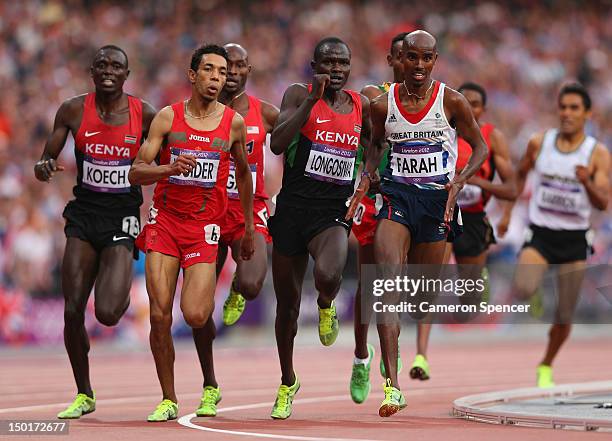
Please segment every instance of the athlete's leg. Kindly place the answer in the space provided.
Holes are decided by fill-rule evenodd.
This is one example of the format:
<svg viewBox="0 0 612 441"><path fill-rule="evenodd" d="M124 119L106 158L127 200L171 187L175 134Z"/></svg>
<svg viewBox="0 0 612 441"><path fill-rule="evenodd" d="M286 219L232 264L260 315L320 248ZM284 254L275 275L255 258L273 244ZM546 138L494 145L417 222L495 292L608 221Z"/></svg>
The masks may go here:
<svg viewBox="0 0 612 441"><path fill-rule="evenodd" d="M181 294L181 299L180 306L186 323L193 328L203 328L210 317L214 308L214 293L216 285L216 279L215 275L216 267L216 262L211 263L198 263L190 266L184 269L184 279Z"/></svg>
<svg viewBox="0 0 612 441"><path fill-rule="evenodd" d="M126 247L121 245L118 245L104 248L100 254L100 261L98 274L95 285L95 314L99 322L107 326L113 326L117 324L129 306L130 300L130 289L132 281L132 270L133 252Z"/></svg>
<svg viewBox="0 0 612 441"><path fill-rule="evenodd" d="M410 232L406 226L386 219L383 219L378 222L374 243L374 251L376 263L382 265L400 265L404 263L409 250L411 241ZM395 320L390 320L385 323L378 323L377 327L379 335L381 350L381 355L385 368L387 376L391 381L391 385L398 389L400 389L397 376L398 340L400 332L400 326L399 317L395 317ZM395 275L388 271L383 271L385 278L391 278Z"/></svg>
<svg viewBox="0 0 612 441"><path fill-rule="evenodd" d="M359 246L358 251L358 282L354 307L354 325L355 347L354 353L356 358L364 359L368 358L367 339L369 323L371 313L366 317L362 317L361 290L361 265L371 264L375 264L374 255L374 247L372 243L364 246Z"/></svg>
<svg viewBox="0 0 612 441"><path fill-rule="evenodd" d="M295 378L293 366L293 353L294 339L297 332L297 323L300 306L302 285L308 262L308 254L304 253L294 256L286 256L273 249L272 260L272 267L273 281L277 302L275 326L275 333L282 375L281 383L287 386L292 386L295 382Z"/></svg>
<svg viewBox="0 0 612 441"><path fill-rule="evenodd" d="M232 256L237 265L236 274L236 290L247 300L251 300L255 299L261 290L267 273L267 245L265 236L261 233L256 231L254 235L254 253L250 260L245 261L240 258L240 240L234 241L231 245Z"/></svg>
<svg viewBox="0 0 612 441"><path fill-rule="evenodd" d="M348 239L346 229L341 226L334 226L323 231L310 240L308 244L308 250L315 262L313 274L314 276L315 287L318 293L317 303L321 309L330 308L332 302L335 298L339 290L342 278L342 274L346 263L348 248Z"/></svg>
<svg viewBox="0 0 612 441"><path fill-rule="evenodd" d="M545 355L541 363L542 365L551 366L561 347L567 339L571 331L573 313L580 293L580 289L584 278L586 265L586 261L577 261L560 265L558 272L558 280L557 284L558 298L558 302L555 314L555 320L549 331L549 338Z"/></svg>
<svg viewBox="0 0 612 441"><path fill-rule="evenodd" d="M531 297L537 290L540 286L544 275L548 268L548 262L539 251L532 247L525 247L521 252L518 259L518 264L513 283L515 293L520 300L525 300Z"/></svg>
<svg viewBox="0 0 612 441"><path fill-rule="evenodd" d="M192 332L203 376L203 387L209 386L218 387L214 371L213 342L216 336L216 327L211 313L211 315L203 328L192 328ZM218 279L226 260L228 253L228 246L220 243L218 246L216 269L216 278Z"/></svg>
<svg viewBox="0 0 612 441"><path fill-rule="evenodd" d="M78 391L93 398L89 375L88 353L90 348L89 341L84 323L84 317L87 301L94 284L98 269L98 255L93 247L89 243L75 237L68 237L65 250L62 267L62 288L65 302L64 313L64 342L69 357Z"/></svg>
<svg viewBox="0 0 612 441"><path fill-rule="evenodd" d="M175 356L171 333L172 317L172 309L178 275L180 268L180 262L178 258L151 251L146 254L145 266L146 284L150 305L150 345L155 362L158 377L162 391L163 399L168 399L176 403L177 399L174 387L174 372L173 367Z"/></svg>

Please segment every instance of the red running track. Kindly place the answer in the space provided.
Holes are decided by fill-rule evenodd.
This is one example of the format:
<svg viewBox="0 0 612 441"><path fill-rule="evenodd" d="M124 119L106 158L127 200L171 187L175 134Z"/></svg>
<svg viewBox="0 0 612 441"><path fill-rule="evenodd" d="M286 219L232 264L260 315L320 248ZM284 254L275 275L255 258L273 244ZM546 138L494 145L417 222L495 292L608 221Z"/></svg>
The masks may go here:
<svg viewBox="0 0 612 441"><path fill-rule="evenodd" d="M70 424L69 439L94 441L111 440L146 440L167 441L212 439L217 440L282 439L309 440L313 439L380 440L477 441L482 440L609 439L610 434L561 431L490 425L455 419L450 416L452 400L465 395L511 388L533 386L536 365L542 352L542 342L494 342L483 344L471 343L435 344L428 356L432 367L432 379L427 382L410 381L406 368L399 377L409 405L405 410L388 419L378 417L377 410L382 398L382 380L378 372L378 355L371 372L372 392L364 404L356 405L349 399L348 386L353 355L347 347L296 347L296 368L303 387L295 400L293 417L285 421L272 421L269 416L280 377L275 348L245 349L224 349L218 351L216 369L223 396L217 418L183 418L183 426L176 421L152 424L145 421L146 416L159 403L160 394L151 355L145 351L128 352L93 347L91 363L92 379L98 399L96 412ZM62 347L52 351L0 352L0 420L51 419L73 398L74 388L69 365ZM557 383L610 380L611 339L569 341L560 356L555 371ZM176 381L181 417L193 413L199 401L201 380L194 348L182 344L177 351ZM413 355L404 340L403 353ZM18 440L17 435L5 439Z"/></svg>

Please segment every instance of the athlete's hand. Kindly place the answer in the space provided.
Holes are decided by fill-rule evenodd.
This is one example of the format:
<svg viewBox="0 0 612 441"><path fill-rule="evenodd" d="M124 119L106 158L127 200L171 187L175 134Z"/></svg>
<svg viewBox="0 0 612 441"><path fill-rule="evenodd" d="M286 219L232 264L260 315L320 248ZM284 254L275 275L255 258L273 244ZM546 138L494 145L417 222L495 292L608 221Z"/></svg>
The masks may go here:
<svg viewBox="0 0 612 441"><path fill-rule="evenodd" d="M50 182L55 173L58 172L64 171L64 166L58 165L55 159L50 158L46 160L41 160L37 162L34 169L36 178L41 181L46 182Z"/></svg>
<svg viewBox="0 0 612 441"><path fill-rule="evenodd" d="M312 89L309 96L317 100L322 99L325 88L330 84L330 74L315 74L312 81Z"/></svg>
<svg viewBox="0 0 612 441"><path fill-rule="evenodd" d="M508 230L510 221L510 216L504 214L497 224L497 236L500 238L506 237L505 236Z"/></svg>
<svg viewBox="0 0 612 441"><path fill-rule="evenodd" d="M174 176L182 174L186 176L196 167L197 162L195 157L191 155L187 155L181 154L177 158L170 166L170 176Z"/></svg>
<svg viewBox="0 0 612 441"><path fill-rule="evenodd" d="M250 260L254 252L254 229L246 229L245 227L245 232L241 240L240 246L241 260Z"/></svg>
<svg viewBox="0 0 612 441"><path fill-rule="evenodd" d="M364 196L368 193L370 185L370 178L366 176L362 177L362 178L358 187L351 198L349 206L347 212L345 216L345 220L351 220L354 216L360 202Z"/></svg>
<svg viewBox="0 0 612 441"><path fill-rule="evenodd" d="M453 219L454 215L454 211L458 195L464 185L465 181L457 176L455 176L452 181L446 184L445 188L448 192L448 198L445 210L444 219L445 223L450 223Z"/></svg>
<svg viewBox="0 0 612 441"><path fill-rule="evenodd" d="M590 177L589 171L587 167L581 165L577 165L575 168L575 173L577 178L582 184L586 184Z"/></svg>

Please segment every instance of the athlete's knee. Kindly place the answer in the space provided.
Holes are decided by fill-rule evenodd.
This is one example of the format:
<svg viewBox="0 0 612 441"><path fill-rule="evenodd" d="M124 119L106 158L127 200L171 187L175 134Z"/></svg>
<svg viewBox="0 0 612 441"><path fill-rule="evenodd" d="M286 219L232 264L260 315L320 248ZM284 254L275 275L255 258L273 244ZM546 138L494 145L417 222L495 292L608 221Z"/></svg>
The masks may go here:
<svg viewBox="0 0 612 441"><path fill-rule="evenodd" d="M150 313L150 322L152 330L158 330L162 331L166 330L169 331L172 325L172 312L170 311L166 312L156 308L151 308Z"/></svg>
<svg viewBox="0 0 612 441"><path fill-rule="evenodd" d="M205 302L202 304L191 306L182 306L183 317L186 323L192 328L202 328L205 326L211 315L214 305L212 302Z"/></svg>
<svg viewBox="0 0 612 441"><path fill-rule="evenodd" d="M323 293L328 294L335 293L338 289L340 285L342 278L342 272L333 269L323 268L316 268L314 276L315 283L315 287L319 293Z"/></svg>
<svg viewBox="0 0 612 441"><path fill-rule="evenodd" d="M95 311L95 315L97 320L102 324L106 326L115 326L119 321L123 315L127 308L128 307L123 306L119 308L111 308L104 306L96 306Z"/></svg>
<svg viewBox="0 0 612 441"><path fill-rule="evenodd" d="M262 288L263 284L263 277L258 280L252 277L248 277L239 280L239 291L243 297L247 300L252 300L256 298L259 294Z"/></svg>
<svg viewBox="0 0 612 441"><path fill-rule="evenodd" d="M84 323L85 313L85 304L81 307L78 305L71 302L66 302L64 309L64 319L65 323L72 325L76 325Z"/></svg>
<svg viewBox="0 0 612 441"><path fill-rule="evenodd" d="M277 302L277 320L279 319L286 323L297 323L299 316L300 307L299 303L289 302Z"/></svg>

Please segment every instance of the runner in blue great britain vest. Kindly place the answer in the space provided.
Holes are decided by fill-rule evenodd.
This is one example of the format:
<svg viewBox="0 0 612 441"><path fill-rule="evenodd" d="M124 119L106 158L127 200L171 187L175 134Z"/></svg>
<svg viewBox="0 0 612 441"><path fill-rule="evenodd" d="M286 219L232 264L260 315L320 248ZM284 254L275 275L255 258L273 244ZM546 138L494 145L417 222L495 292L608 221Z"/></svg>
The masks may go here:
<svg viewBox="0 0 612 441"><path fill-rule="evenodd" d="M457 236L461 231L461 217L456 202L458 193L469 178L476 173L487 156L488 151L468 102L461 94L432 79L430 75L438 55L435 38L427 32L415 31L406 36L403 43L402 56L404 71L404 82L391 85L390 91L372 100L372 146L366 150L365 160L366 168L350 205L347 216L352 216L360 200L367 192L372 182L377 180L376 171L380 161L381 152L389 143L388 164L382 175L381 189L384 203L377 217L378 225L374 241L375 260L377 264L400 265L405 263L420 264L443 264L447 238ZM399 319L378 324L382 356L386 372L385 397L379 409L379 416L388 417L407 406L400 388L397 377L398 340L400 330ZM461 174L455 175L458 134L471 145L473 154Z"/></svg>
<svg viewBox="0 0 612 441"><path fill-rule="evenodd" d="M271 138L271 150L276 154L285 154L282 188L277 198L276 213L268 220L273 242L272 272L277 302L275 329L282 374L281 382L271 416L276 419L286 419L291 415L292 401L300 386L299 380L293 369L293 344L296 333L301 297L301 288L310 255L314 260L314 281L318 296L320 342L326 346L333 344L338 334L338 322L334 301L339 289L346 261L351 220L346 215L354 184L357 151L360 143L367 148L370 137L369 100L358 93L344 89L350 73L351 52L346 43L334 36L317 43L311 64L314 74L312 85L294 84L287 89L282 102L280 114Z"/></svg>

